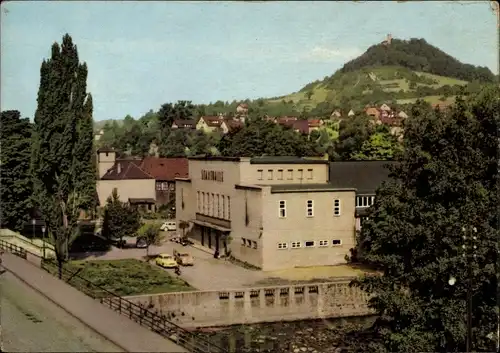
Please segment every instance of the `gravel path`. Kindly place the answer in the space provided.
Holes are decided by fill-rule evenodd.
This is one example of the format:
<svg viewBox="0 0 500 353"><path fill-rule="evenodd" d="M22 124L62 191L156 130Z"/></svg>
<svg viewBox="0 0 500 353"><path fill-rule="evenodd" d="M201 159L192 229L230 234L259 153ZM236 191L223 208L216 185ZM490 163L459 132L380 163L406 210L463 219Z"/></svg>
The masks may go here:
<svg viewBox="0 0 500 353"><path fill-rule="evenodd" d="M6 352L122 352L122 350L106 340L53 303L26 285L11 274L7 272L0 275L0 303L1 337L3 348Z"/></svg>

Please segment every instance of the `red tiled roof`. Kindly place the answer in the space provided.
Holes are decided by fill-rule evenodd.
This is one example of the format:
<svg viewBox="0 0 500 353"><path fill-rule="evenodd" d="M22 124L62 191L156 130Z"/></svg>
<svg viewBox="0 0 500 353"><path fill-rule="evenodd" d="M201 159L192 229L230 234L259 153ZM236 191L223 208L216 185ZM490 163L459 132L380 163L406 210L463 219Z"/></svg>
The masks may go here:
<svg viewBox="0 0 500 353"><path fill-rule="evenodd" d="M187 120L177 119L175 119L173 125L175 124L177 127L182 128L195 128L196 122L196 121L188 119Z"/></svg>
<svg viewBox="0 0 500 353"><path fill-rule="evenodd" d="M293 117L283 116L285 117L281 117L277 118L277 123L281 125L288 125L293 124L294 121L297 121L297 117Z"/></svg>
<svg viewBox="0 0 500 353"><path fill-rule="evenodd" d="M240 104L239 103L239 107L246 109L248 109L248 104L244 103Z"/></svg>
<svg viewBox="0 0 500 353"><path fill-rule="evenodd" d="M309 122L306 120L297 120L293 122L292 129L300 133L307 134L309 134Z"/></svg>
<svg viewBox="0 0 500 353"><path fill-rule="evenodd" d="M321 120L319 119L309 119L308 122L309 127L320 127L321 125Z"/></svg>
<svg viewBox="0 0 500 353"><path fill-rule="evenodd" d="M220 117L216 116L202 116L201 119L203 119L208 126L211 127L220 127L222 120Z"/></svg>
<svg viewBox="0 0 500 353"><path fill-rule="evenodd" d="M189 173L188 158L167 158L149 157L145 157L142 161L141 168L154 177L157 181L173 181L177 178L189 178Z"/></svg>
<svg viewBox="0 0 500 353"><path fill-rule="evenodd" d="M106 173L101 179L104 180L113 180L136 179L154 179L154 177L142 169L139 165L141 164L141 160L122 159L116 161L112 168L109 169Z"/></svg>

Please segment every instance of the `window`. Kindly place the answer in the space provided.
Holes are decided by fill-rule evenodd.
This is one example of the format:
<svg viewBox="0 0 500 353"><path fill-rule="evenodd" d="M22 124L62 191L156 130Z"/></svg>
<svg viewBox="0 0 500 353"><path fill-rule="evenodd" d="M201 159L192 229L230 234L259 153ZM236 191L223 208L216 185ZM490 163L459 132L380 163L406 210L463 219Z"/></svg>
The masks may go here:
<svg viewBox="0 0 500 353"><path fill-rule="evenodd" d="M307 178L310 180L314 179L313 178L313 169L308 169L307 172Z"/></svg>
<svg viewBox="0 0 500 353"><path fill-rule="evenodd" d="M299 176L298 179L301 180L303 179L303 169L298 169Z"/></svg>
<svg viewBox="0 0 500 353"><path fill-rule="evenodd" d="M306 215L308 216L306 217L313 217L314 215L314 204L313 200L307 200L307 206L306 204L307 211Z"/></svg>
<svg viewBox="0 0 500 353"><path fill-rule="evenodd" d="M288 169L287 174L287 179L289 180L293 180L293 169Z"/></svg>
<svg viewBox="0 0 500 353"><path fill-rule="evenodd" d="M268 180L273 180L273 171L274 170L270 169L268 171Z"/></svg>
<svg viewBox="0 0 500 353"><path fill-rule="evenodd" d="M246 239L245 238L241 238L241 246L245 246L246 244Z"/></svg>
<svg viewBox="0 0 500 353"><path fill-rule="evenodd" d="M201 213L205 214L206 212L206 197L204 192L200 193L202 194L202 198Z"/></svg>
<svg viewBox="0 0 500 353"><path fill-rule="evenodd" d="M332 241L332 245L334 245L338 246L342 245L342 241L338 239L336 239Z"/></svg>
<svg viewBox="0 0 500 353"><path fill-rule="evenodd" d="M201 202L200 197L201 199L200 191L197 191L197 212L200 212L200 208L202 208L200 206Z"/></svg>
<svg viewBox="0 0 500 353"><path fill-rule="evenodd" d="M286 216L286 201L279 201L279 217L281 218L285 218Z"/></svg>
<svg viewBox="0 0 500 353"><path fill-rule="evenodd" d="M278 169L278 174L277 179L279 180L283 180L283 169Z"/></svg>
<svg viewBox="0 0 500 353"><path fill-rule="evenodd" d="M222 196L218 194L217 196L218 200L218 218L223 218L223 197L220 197Z"/></svg>
<svg viewBox="0 0 500 353"><path fill-rule="evenodd" d="M214 200L214 204L215 208L214 217L219 217L219 196L220 195L216 194Z"/></svg>
<svg viewBox="0 0 500 353"><path fill-rule="evenodd" d="M215 197L214 193L211 193L210 206L211 208L210 215L213 216L215 215L215 204L214 200L215 202Z"/></svg>
<svg viewBox="0 0 500 353"><path fill-rule="evenodd" d="M326 240L320 240L319 242L319 246L322 247L328 246L328 241Z"/></svg>
<svg viewBox="0 0 500 353"><path fill-rule="evenodd" d="M164 191L168 190L168 183L166 182L162 182L162 190Z"/></svg>
<svg viewBox="0 0 500 353"><path fill-rule="evenodd" d="M227 196L227 219L230 220L231 218L231 203L230 196Z"/></svg>
<svg viewBox="0 0 500 353"><path fill-rule="evenodd" d="M258 171L257 169L258 179L259 180L263 180L263 171L264 170L260 169Z"/></svg>
<svg viewBox="0 0 500 353"><path fill-rule="evenodd" d="M341 214L341 206L340 201L339 199L335 199L334 202L334 216L340 216Z"/></svg>
<svg viewBox="0 0 500 353"><path fill-rule="evenodd" d="M356 199L356 207L369 207L373 205L374 203L374 196L357 196Z"/></svg>
<svg viewBox="0 0 500 353"><path fill-rule="evenodd" d="M252 241L248 239L246 239L246 247L250 248L252 245Z"/></svg>
<svg viewBox="0 0 500 353"><path fill-rule="evenodd" d="M301 242L299 241L295 242L292 242L291 245L292 250L294 248L301 248Z"/></svg>
<svg viewBox="0 0 500 353"><path fill-rule="evenodd" d="M171 183L169 187L170 192L171 191L174 191L175 189L175 183Z"/></svg>
<svg viewBox="0 0 500 353"><path fill-rule="evenodd" d="M305 247L314 247L315 245L315 241L306 241L305 243Z"/></svg>
<svg viewBox="0 0 500 353"><path fill-rule="evenodd" d="M278 249L286 249L288 248L288 244L286 243L278 243L277 246Z"/></svg>
<svg viewBox="0 0 500 353"><path fill-rule="evenodd" d="M252 241L252 245L253 249L257 249L257 242L256 241Z"/></svg>
<svg viewBox="0 0 500 353"><path fill-rule="evenodd" d="M222 195L222 208L221 206L222 212L222 218L225 219L226 219L226 215L225 202L225 197L226 196Z"/></svg>
<svg viewBox="0 0 500 353"><path fill-rule="evenodd" d="M161 184L162 183L158 182L156 184L156 190L159 191L161 190Z"/></svg>

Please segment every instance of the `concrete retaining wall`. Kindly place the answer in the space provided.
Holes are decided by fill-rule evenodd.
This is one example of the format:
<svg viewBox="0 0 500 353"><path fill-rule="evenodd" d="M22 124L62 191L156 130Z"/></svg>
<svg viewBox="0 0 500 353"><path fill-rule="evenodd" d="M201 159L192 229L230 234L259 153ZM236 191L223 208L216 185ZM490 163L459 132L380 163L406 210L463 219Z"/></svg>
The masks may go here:
<svg viewBox="0 0 500 353"><path fill-rule="evenodd" d="M368 295L359 289L349 287L349 281L339 282L253 288L221 291L204 291L169 293L126 297L132 302L141 303L147 307L157 310L170 317L173 322L185 327L202 327L252 323L340 317L353 316L364 316L373 314L367 306Z"/></svg>
<svg viewBox="0 0 500 353"><path fill-rule="evenodd" d="M30 239L25 237L18 233L5 228L2 229L0 229L0 239L1 239L26 250L39 256L43 256L43 239ZM45 244L45 256L48 258L55 258L55 253L54 246L46 241Z"/></svg>

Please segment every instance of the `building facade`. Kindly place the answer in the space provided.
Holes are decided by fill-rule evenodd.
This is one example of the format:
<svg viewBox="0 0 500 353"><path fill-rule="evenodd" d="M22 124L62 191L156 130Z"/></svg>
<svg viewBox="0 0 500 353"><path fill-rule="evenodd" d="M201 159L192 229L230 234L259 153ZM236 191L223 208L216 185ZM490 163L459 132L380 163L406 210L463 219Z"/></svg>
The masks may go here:
<svg viewBox="0 0 500 353"><path fill-rule="evenodd" d="M327 160L284 157L238 158L229 157L195 157L189 159L189 178L176 178L176 222L187 222L191 225L186 231L188 236L201 245L221 255L231 255L240 260L261 268L266 271L305 266L335 265L345 262L345 256L355 244L355 204L356 196L354 188L338 188L329 183L329 164Z"/></svg>

